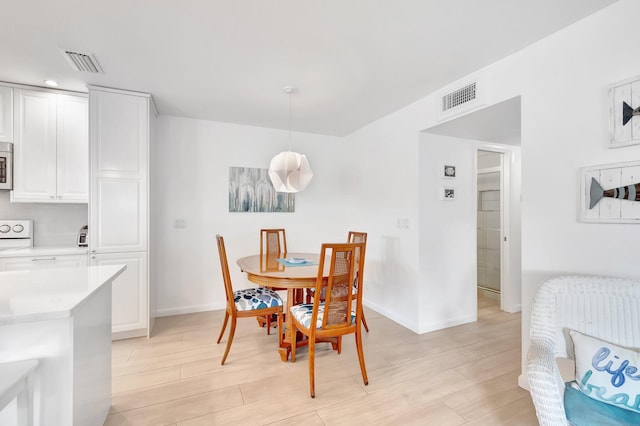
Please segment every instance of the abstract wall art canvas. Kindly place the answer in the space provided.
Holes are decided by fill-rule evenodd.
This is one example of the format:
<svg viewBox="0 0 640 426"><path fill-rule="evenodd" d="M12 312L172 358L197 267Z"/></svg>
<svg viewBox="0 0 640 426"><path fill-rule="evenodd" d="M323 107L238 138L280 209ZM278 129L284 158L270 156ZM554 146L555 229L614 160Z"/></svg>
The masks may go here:
<svg viewBox="0 0 640 426"><path fill-rule="evenodd" d="M640 223L640 161L586 167L581 169L581 188L580 219L585 222L632 223Z"/></svg>
<svg viewBox="0 0 640 426"><path fill-rule="evenodd" d="M243 167L229 167L229 212L295 212L295 194L289 193L276 192L274 187L268 175L268 169Z"/></svg>
<svg viewBox="0 0 640 426"><path fill-rule="evenodd" d="M640 144L640 76L617 83L611 86L609 93L609 110L610 148L620 147L637 144Z"/></svg>

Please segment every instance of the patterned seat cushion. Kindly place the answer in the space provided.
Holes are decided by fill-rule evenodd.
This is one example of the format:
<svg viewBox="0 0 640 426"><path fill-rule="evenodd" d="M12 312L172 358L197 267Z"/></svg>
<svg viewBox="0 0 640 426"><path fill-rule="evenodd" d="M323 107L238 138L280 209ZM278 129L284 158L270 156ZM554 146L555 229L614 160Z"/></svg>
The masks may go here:
<svg viewBox="0 0 640 426"><path fill-rule="evenodd" d="M295 305L290 308L291 313L298 321L302 325L306 328L310 327L311 320L313 307L313 304L301 304L299 305ZM319 305L318 316L316 326L318 329L322 327L322 322L324 314L324 310L325 306L323 302ZM351 311L351 323L354 323L356 315L355 311Z"/></svg>
<svg viewBox="0 0 640 426"><path fill-rule="evenodd" d="M251 288L234 291L234 299L236 307L239 311L245 311L261 309L280 306L283 306L283 302L279 295L274 291L265 287L260 287L256 288Z"/></svg>

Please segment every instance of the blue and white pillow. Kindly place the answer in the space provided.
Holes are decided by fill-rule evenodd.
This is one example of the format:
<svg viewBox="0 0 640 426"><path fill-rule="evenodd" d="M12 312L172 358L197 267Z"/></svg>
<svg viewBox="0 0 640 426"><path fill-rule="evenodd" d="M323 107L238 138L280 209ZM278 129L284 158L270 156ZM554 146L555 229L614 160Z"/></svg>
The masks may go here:
<svg viewBox="0 0 640 426"><path fill-rule="evenodd" d="M634 350L624 348L596 338L582 334L576 331L569 331L574 344L574 348L576 364L576 381L582 393L596 400L622 408L640 413L640 353Z"/></svg>

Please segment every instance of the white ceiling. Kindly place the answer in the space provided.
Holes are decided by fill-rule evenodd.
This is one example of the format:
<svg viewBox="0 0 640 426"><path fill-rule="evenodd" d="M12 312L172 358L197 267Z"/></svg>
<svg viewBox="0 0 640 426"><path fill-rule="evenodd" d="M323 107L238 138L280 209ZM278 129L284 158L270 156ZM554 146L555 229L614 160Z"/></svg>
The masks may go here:
<svg viewBox="0 0 640 426"><path fill-rule="evenodd" d="M608 5L616 0L199 0L55 0L2 0L3 23L0 27L0 80L42 86L45 79L56 79L64 89L86 91L86 83L152 93L161 114L288 129L288 97L281 88L290 84L300 89L293 99L293 130L342 136L410 103L459 78L512 53ZM94 54L104 70L104 75L80 73L70 69L59 48Z"/></svg>

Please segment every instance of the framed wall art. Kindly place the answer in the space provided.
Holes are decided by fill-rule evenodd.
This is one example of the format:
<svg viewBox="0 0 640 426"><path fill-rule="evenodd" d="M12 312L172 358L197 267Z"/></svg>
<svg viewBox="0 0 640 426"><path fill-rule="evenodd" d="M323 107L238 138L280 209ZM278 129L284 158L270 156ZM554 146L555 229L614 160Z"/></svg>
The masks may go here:
<svg viewBox="0 0 640 426"><path fill-rule="evenodd" d="M580 210L580 220L586 222L623 223L640 223L640 161L585 167L581 169L580 182L581 189Z"/></svg>
<svg viewBox="0 0 640 426"><path fill-rule="evenodd" d="M268 176L268 169L243 167L229 167L229 212L295 212L295 193L290 193L277 192Z"/></svg>
<svg viewBox="0 0 640 426"><path fill-rule="evenodd" d="M640 144L640 75L631 79L620 82L612 85L609 91L609 112L610 148L614 148L637 144Z"/></svg>
<svg viewBox="0 0 640 426"><path fill-rule="evenodd" d="M445 178L452 179L456 177L456 167L455 165L451 165L445 164L442 168L442 177Z"/></svg>
<svg viewBox="0 0 640 426"><path fill-rule="evenodd" d="M456 196L456 188L452 186L442 186L440 192L440 198L441 200L450 201L455 200Z"/></svg>

